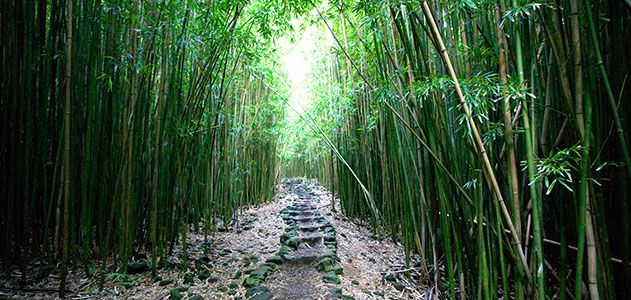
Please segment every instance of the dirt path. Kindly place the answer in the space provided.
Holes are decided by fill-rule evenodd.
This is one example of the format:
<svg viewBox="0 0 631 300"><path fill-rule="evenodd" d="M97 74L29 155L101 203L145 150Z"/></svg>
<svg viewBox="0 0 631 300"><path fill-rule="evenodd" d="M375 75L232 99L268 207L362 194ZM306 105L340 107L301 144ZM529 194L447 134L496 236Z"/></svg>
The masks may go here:
<svg viewBox="0 0 631 300"><path fill-rule="evenodd" d="M337 243L335 230L331 223L323 216L318 208L320 198L309 188L303 186L297 181L288 181L287 186L292 190L292 194L296 197L292 204L281 211L281 215L286 225L284 233L280 239L281 244L277 255L268 260L279 265L266 281L272 288L268 296L272 296L276 299L336 299L344 297L341 290L337 287L341 282L339 275L343 273L337 253Z"/></svg>
<svg viewBox="0 0 631 300"><path fill-rule="evenodd" d="M311 180L293 179L284 181L278 187L274 201L264 205L247 209L241 213L241 221L217 232L210 239L210 252L203 252L204 235L191 233L188 237L189 267L185 272L181 255L181 246L177 246L174 252L168 259L167 266L159 271L159 280L151 280L150 271L128 276L123 281L111 276L107 277L104 290L98 291L96 279L84 280L81 271L71 273L70 277L76 298L125 299L254 299L258 300L281 299L429 299L423 284L425 276L412 266L411 277L403 276L402 270L407 269L402 246L387 239L374 238L369 228L359 226L339 214L331 211L331 193ZM55 298L53 293L18 293L0 288L0 299L4 296L15 298ZM31 284L30 288L56 288L56 277L52 276ZM137 263L143 263L148 258L140 256ZM10 280L5 286L11 286Z"/></svg>

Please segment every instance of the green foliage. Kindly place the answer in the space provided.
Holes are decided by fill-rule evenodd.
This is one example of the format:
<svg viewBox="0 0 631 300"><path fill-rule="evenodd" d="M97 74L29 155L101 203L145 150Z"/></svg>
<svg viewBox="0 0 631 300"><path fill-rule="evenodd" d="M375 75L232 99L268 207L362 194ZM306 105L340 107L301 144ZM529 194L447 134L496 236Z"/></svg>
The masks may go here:
<svg viewBox="0 0 631 300"><path fill-rule="evenodd" d="M581 297L580 281L586 282L593 298L629 298L631 292L621 278L631 278L631 230L628 201L624 197L631 172L623 118L629 111L626 88L628 46L618 37L630 24L623 1L594 2L564 1L550 2L477 0L446 1L328 0L104 1L6 1L0 4L0 75L0 119L4 143L0 144L1 186L7 187L0 205L0 229L5 239L0 248L0 260L7 271L26 264L32 256L43 256L53 265L58 253L73 260L62 265L82 265L89 274L93 267L89 260L112 258L120 270L107 276L113 281L134 286L134 278L125 275L127 263L135 252L150 249L154 276L159 260L165 260L169 245L182 244L183 267L188 268L186 236L191 228L209 235L216 227L229 227L244 206L270 200L278 175L315 177L333 190L346 216L371 222L376 234L392 236L405 246L407 262L418 253L421 271L443 282L446 296L491 299L557 296L563 300L572 289ZM298 34L314 34L316 49L310 52L314 68L304 81L311 104L295 115L288 107L294 92L281 68L278 38L287 34L294 43ZM622 232L621 247L610 246L608 231ZM526 174L517 172L516 161L526 161ZM619 256L625 268L611 267ZM591 272L582 273L584 262ZM547 276L552 268L559 276ZM566 251L573 244L578 251Z"/></svg>
<svg viewBox="0 0 631 300"><path fill-rule="evenodd" d="M535 184L542 179L546 189L546 195L551 193L557 183L559 184L572 193L574 190L570 187L573 183L572 173L577 172L580 159L580 151L581 147L579 145L575 145L568 148L563 149L541 160L538 160L536 164L537 168L537 172L534 183L533 181L528 184ZM525 169L525 162L522 163Z"/></svg>
<svg viewBox="0 0 631 300"><path fill-rule="evenodd" d="M514 7L506 11L503 17L503 21L508 20L511 22L516 22L521 19L527 19L531 17L536 11L545 8L552 8L548 3L529 2L531 3L524 3L523 5Z"/></svg>
<svg viewBox="0 0 631 300"><path fill-rule="evenodd" d="M120 284L126 288L130 288L136 285L136 284L140 278L141 277L135 276L130 276L124 273L113 272L106 275L113 283Z"/></svg>
<svg viewBox="0 0 631 300"><path fill-rule="evenodd" d="M575 214L586 207L578 205L577 198L595 198L600 210L592 219L599 229L611 227L602 204L618 206L596 188L614 169L596 170L601 177L597 182L591 172L594 162L578 154L583 151L579 124L587 121L587 99L600 101L605 92L593 72L571 73L594 62L594 53L586 53L586 23L602 23L602 18L586 19L580 0L577 14L570 9L572 1L551 4L547 2L467 0L451 1L427 1L430 12L422 11L425 2L376 0L354 1L335 0L320 8L319 18L327 22L326 30L334 37L322 48L321 67L310 74L312 107L304 112L331 138L333 146L323 143L321 137L302 120L290 125L288 132L302 131L299 136L284 139L283 175L315 177L333 189L346 215L372 221L378 233L384 232L402 241L409 255L418 254L430 264L439 259L445 267L434 275L444 280L443 288L452 299L465 287L466 297L492 299L507 297L543 299L556 293L563 297L575 287L566 279L572 268L580 269L582 264L569 265L570 251L559 260L548 255L550 240L559 241L563 249L579 240L568 232L585 226L584 218ZM594 132L594 140L603 143L609 112L599 109L593 124L603 127ZM590 185L589 193L575 193L579 165L589 165L580 176ZM366 185L381 215L376 219L368 201L361 197L362 183ZM433 14L446 49L440 49L428 20ZM621 64L608 64L605 59L600 73L627 71ZM517 172L517 161L530 161L527 173ZM550 267L564 274L558 281L546 275ZM600 24L598 37L610 42L605 24ZM622 59L610 44L604 48L596 42L596 47ZM583 53L577 57L574 32L578 32ZM465 113L456 86L461 90L470 113ZM473 139L477 133L483 139L484 153ZM603 3L601 14L620 4ZM330 148L335 148L350 165L345 165ZM603 286L599 278L590 277L597 289ZM599 145L599 156L607 152L606 143ZM579 15L579 27L574 29L571 20ZM497 232L510 232L510 242ZM535 287L532 294L526 294L526 286ZM451 68L442 56L444 52L450 59ZM612 269L598 261L597 268ZM596 236L597 245L607 240ZM629 23L617 16L620 25ZM624 252L630 255L630 241ZM549 267L543 267L544 258Z"/></svg>

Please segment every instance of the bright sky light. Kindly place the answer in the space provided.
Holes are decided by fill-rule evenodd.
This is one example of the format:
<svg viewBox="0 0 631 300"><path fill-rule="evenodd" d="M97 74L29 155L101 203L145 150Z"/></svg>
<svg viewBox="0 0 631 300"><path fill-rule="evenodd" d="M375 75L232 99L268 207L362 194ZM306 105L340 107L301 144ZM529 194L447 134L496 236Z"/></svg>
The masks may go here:
<svg viewBox="0 0 631 300"><path fill-rule="evenodd" d="M293 44L289 38L282 38L279 42L278 46L282 54L281 58L284 70L288 76L290 89L289 104L302 114L304 110L311 105L311 98L309 92L309 87L311 83L308 75L314 70L315 64L319 55L318 38L321 34L316 26L311 25L307 27L303 32L297 32L296 37ZM289 118L293 118L298 117L294 111L288 107L287 111ZM299 22L293 22L294 27L299 27Z"/></svg>

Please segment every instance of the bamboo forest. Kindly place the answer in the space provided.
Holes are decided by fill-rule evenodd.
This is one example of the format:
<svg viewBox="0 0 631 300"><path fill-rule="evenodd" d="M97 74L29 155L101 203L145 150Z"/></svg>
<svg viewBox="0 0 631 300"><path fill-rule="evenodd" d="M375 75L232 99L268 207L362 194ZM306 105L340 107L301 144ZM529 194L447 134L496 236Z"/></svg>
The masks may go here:
<svg viewBox="0 0 631 300"><path fill-rule="evenodd" d="M631 120L631 0L0 0L0 299L564 299L631 299L631 162L629 145Z"/></svg>

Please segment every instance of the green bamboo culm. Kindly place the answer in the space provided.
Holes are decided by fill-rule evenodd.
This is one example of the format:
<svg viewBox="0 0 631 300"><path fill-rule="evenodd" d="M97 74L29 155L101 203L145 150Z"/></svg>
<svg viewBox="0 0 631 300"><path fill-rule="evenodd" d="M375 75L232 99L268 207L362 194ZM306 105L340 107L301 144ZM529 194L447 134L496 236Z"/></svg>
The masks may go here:
<svg viewBox="0 0 631 300"><path fill-rule="evenodd" d="M626 180L615 177L613 169L628 169L616 160L626 161L623 151L609 151L606 140L612 109L591 109L606 100L622 114L630 109L627 104L608 101L606 87L588 80L602 77L601 69L618 74L614 84L626 95L624 75L628 67L596 59L599 68L590 69L587 59L596 55L583 2L558 2L555 7L525 1L501 0L490 3L479 1L446 2L442 1L351 4L339 1L319 8L323 35L330 35L331 54L321 56L334 70L316 71L313 79L327 79L326 93L315 93L316 102L308 113L339 151L339 155L322 150L321 131L310 133L314 142L294 141L300 145L283 155L283 173L292 176L315 176L324 184L335 187L344 213L362 219L370 216L369 209L357 195L362 189L338 157L342 156L369 192L381 214L381 230L403 242L406 251L418 254L427 264L443 259L444 270L434 272L435 284L452 298L512 295L519 299L574 295L580 294L584 281L592 299L602 297L604 289L612 290L611 280L621 280L625 276L617 256L625 258L629 249L612 249L596 232L627 228L627 208L592 210L580 201L598 196L598 204L618 206L612 197L601 194L619 189L602 182ZM625 24L622 3L590 3L616 26ZM612 27L602 25L594 36L606 39ZM488 204L478 205L480 199L494 198L501 200ZM567 276L573 272L582 272L583 260L589 270L579 276ZM599 47L614 57L620 51ZM587 146L598 154L584 155ZM582 138L589 126L591 139ZM510 203L505 206L503 194Z"/></svg>
<svg viewBox="0 0 631 300"><path fill-rule="evenodd" d="M286 94L281 72L274 69L274 62L263 59L274 51L268 43L247 48L242 45L257 45L254 40L278 36L284 29L271 30L262 34L250 22L269 29L262 13L244 3L196 3L172 0L159 2L125 1L31 1L1 2L2 29L2 62L11 65L2 81L2 97L3 135L21 147L2 146L2 163L9 166L12 179L2 174L3 183L12 186L0 208L2 231L8 238L1 246L3 271L15 263L25 267L31 257L43 256L50 262L60 260L61 295L65 292L67 270L81 264L87 274L115 272L125 273L129 262L146 250L155 277L175 246L184 243L190 231L209 233L219 227L232 227L240 214L239 208L271 200L278 179L277 150ZM305 10L299 6L287 4L288 9L300 14ZM20 143L21 130L29 136ZM183 259L187 262L187 248L183 246ZM290 18L279 13L274 20ZM96 258L102 262L98 268L93 262ZM274 93L271 87L282 90L282 94ZM227 152L234 159L224 159ZM267 5L259 1L251 5Z"/></svg>

